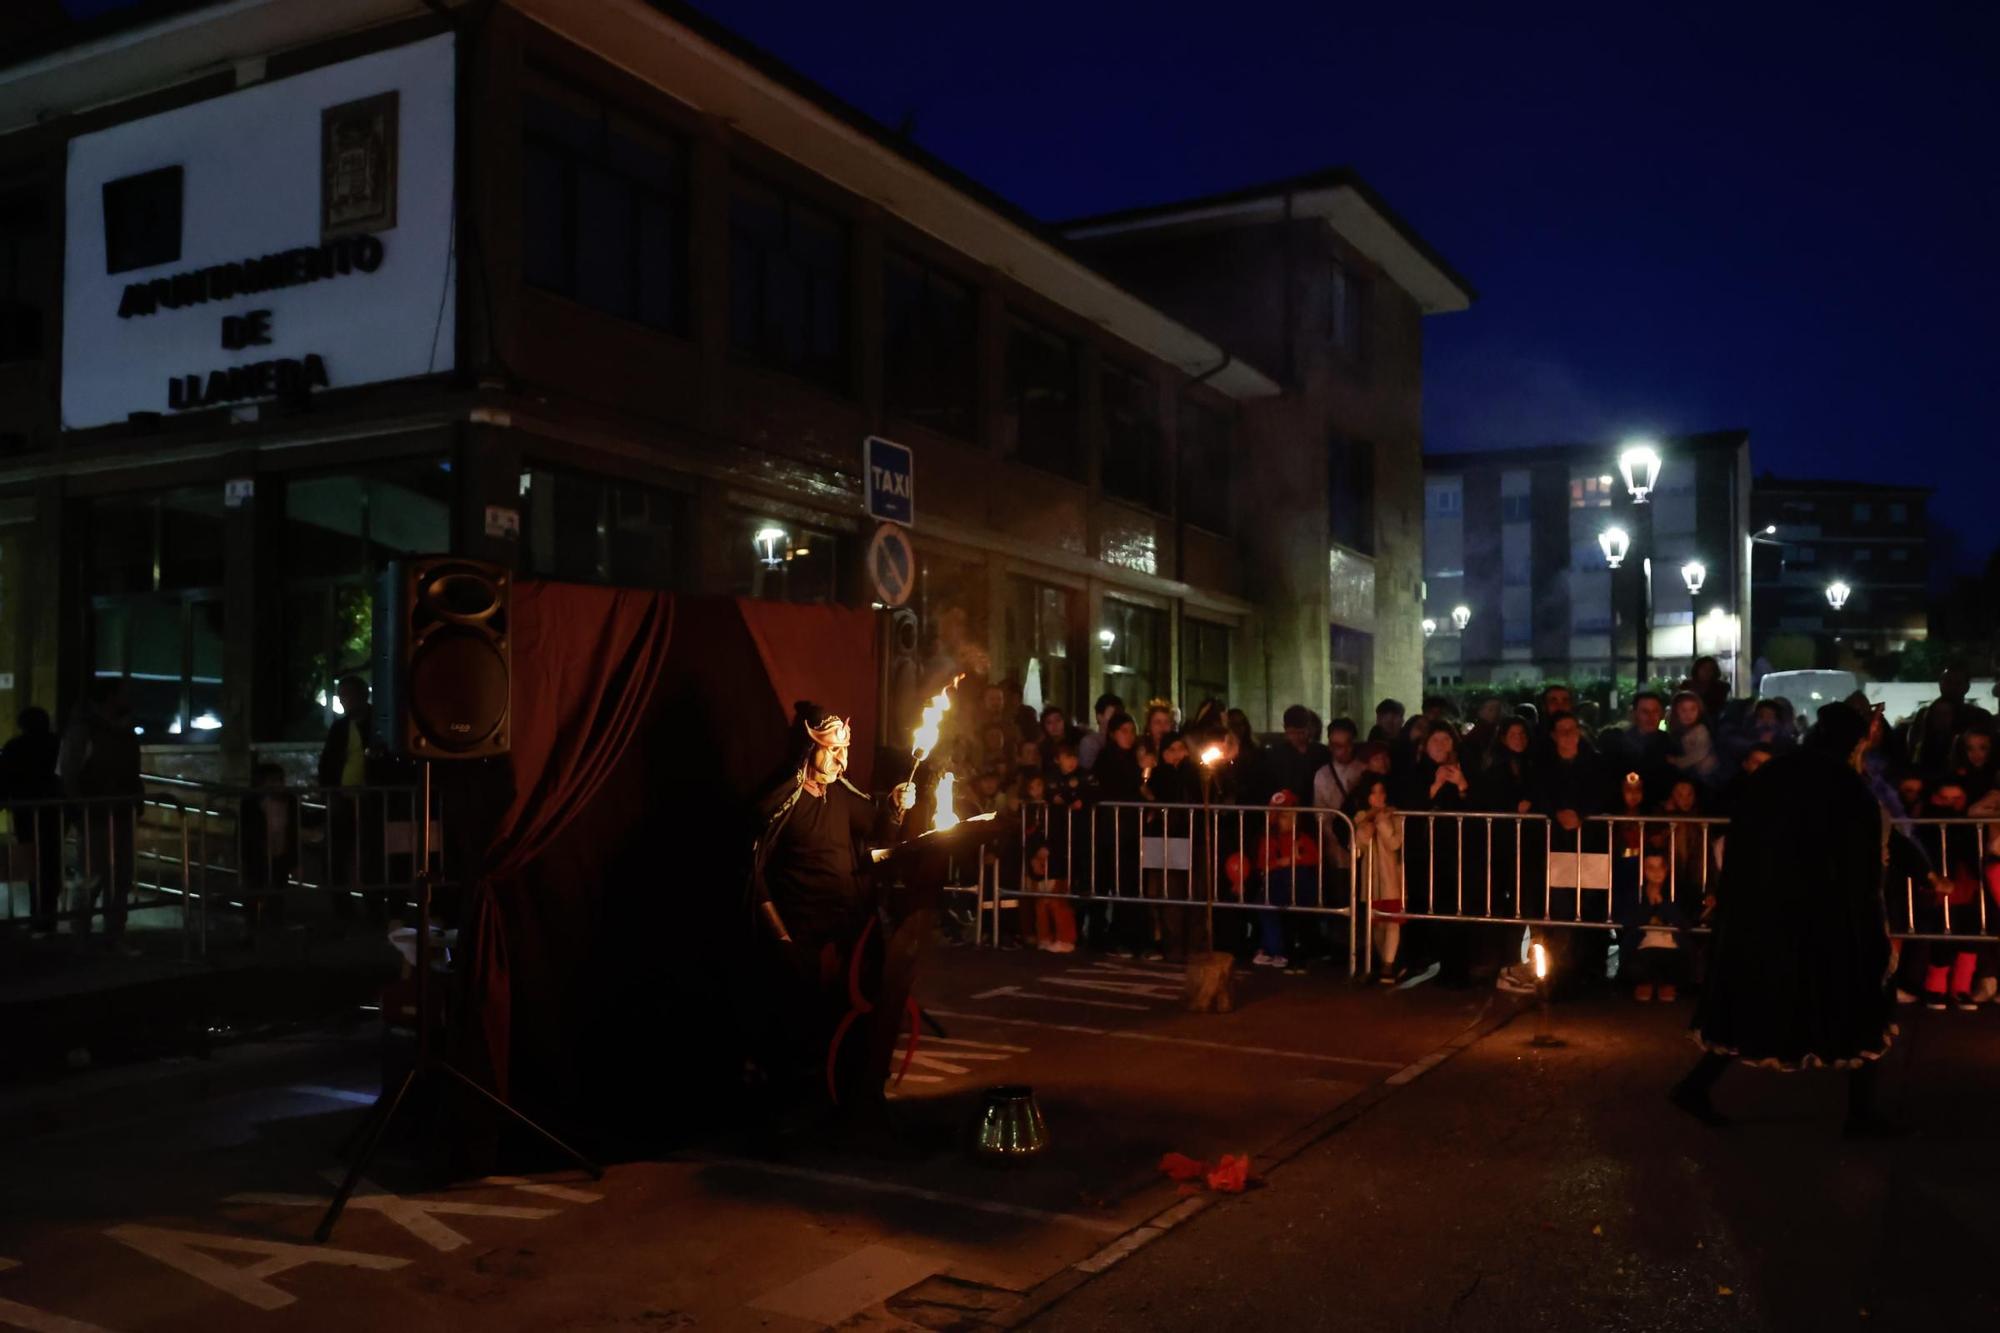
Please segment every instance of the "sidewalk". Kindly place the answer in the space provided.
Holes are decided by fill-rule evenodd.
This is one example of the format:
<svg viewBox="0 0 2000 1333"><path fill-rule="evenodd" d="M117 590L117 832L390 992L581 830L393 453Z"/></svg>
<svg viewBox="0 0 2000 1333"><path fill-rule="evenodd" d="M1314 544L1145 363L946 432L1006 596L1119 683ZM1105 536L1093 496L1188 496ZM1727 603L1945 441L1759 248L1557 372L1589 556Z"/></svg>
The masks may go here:
<svg viewBox="0 0 2000 1333"><path fill-rule="evenodd" d="M2000 1243L2000 1014L1902 1014L1906 1032L1883 1078L1886 1108L1924 1131L1905 1142L1849 1144L1838 1136L1846 1091L1842 1077L1731 1070L1717 1099L1738 1125L1712 1132L1671 1109L1662 1094L1692 1060L1687 1005L1649 1009L1608 998L1556 1011L1563 1049L1531 1048L1531 1009L1273 1173L1264 1189L1209 1209L1032 1318L1029 1327L1048 1330L1409 1329L1825 1330L1993 1327L2000 1316L2000 1278L1991 1259Z"/></svg>

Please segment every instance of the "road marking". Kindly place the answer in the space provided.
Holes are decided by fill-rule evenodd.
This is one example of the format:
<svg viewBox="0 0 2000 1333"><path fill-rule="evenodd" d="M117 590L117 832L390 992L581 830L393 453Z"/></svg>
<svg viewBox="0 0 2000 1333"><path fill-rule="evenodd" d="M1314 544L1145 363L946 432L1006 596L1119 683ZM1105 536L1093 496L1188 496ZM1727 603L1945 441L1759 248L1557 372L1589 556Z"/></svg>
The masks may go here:
<svg viewBox="0 0 2000 1333"><path fill-rule="evenodd" d="M826 1266L751 1300L750 1308L800 1319L822 1326L839 1324L941 1270L940 1260L879 1244L866 1246Z"/></svg>
<svg viewBox="0 0 2000 1333"><path fill-rule="evenodd" d="M361 1105L373 1106L378 1100L378 1095L336 1088L314 1085L292 1085L288 1091Z"/></svg>
<svg viewBox="0 0 2000 1333"><path fill-rule="evenodd" d="M1101 976L1088 977L1048 977L1042 979L1042 984L1159 1000L1177 1000L1184 994L1181 988L1127 980L1115 980Z"/></svg>
<svg viewBox="0 0 2000 1333"><path fill-rule="evenodd" d="M347 1208L377 1212L437 1250L448 1252L470 1244L469 1238L438 1220L434 1214L498 1217L522 1220L538 1220L556 1215L556 1209L510 1205L496 1205L410 1198L393 1194L364 1178L348 1201ZM226 1203L324 1208L330 1200L326 1197L278 1193L247 1192L228 1196ZM322 1173L335 1184L344 1178L344 1173L332 1170Z"/></svg>
<svg viewBox="0 0 2000 1333"><path fill-rule="evenodd" d="M1013 1025L1079 1034L1221 1050L1239 1053L1326 1063L1355 1065L1396 1070L1405 1068L1400 1062L1276 1048L1245 1046L1223 1041L1051 1022L1042 1020L962 1011L950 1011L927 1007L926 1011L938 1018Z"/></svg>
<svg viewBox="0 0 2000 1333"><path fill-rule="evenodd" d="M1399 1086L1409 1083L1443 1062L1449 1055L1449 1050L1439 1050L1405 1066L1384 1080L1388 1086Z"/></svg>
<svg viewBox="0 0 2000 1333"><path fill-rule="evenodd" d="M1047 995L1026 991L1016 986L1002 986L970 996L972 1000L984 1000L999 997L1009 997L1055 1001L1062 1003L1137 1012L1147 1012L1150 1006L1109 1001L1095 1000L1065 995Z"/></svg>
<svg viewBox="0 0 2000 1333"><path fill-rule="evenodd" d="M966 1197L890 1181L751 1159L701 1154L683 1159L703 1164L742 1169L850 1188L904 1196L999 1215L1063 1224L1106 1235L1120 1235L1125 1229L1124 1224L1091 1217L1042 1209L990 1199Z"/></svg>
<svg viewBox="0 0 2000 1333"><path fill-rule="evenodd" d="M1089 1274L1099 1273L1124 1259L1142 1247L1165 1233L1163 1229L1148 1225L1136 1228L1094 1254L1074 1265L1077 1271Z"/></svg>
<svg viewBox="0 0 2000 1333"><path fill-rule="evenodd" d="M535 1182L526 1178L506 1176L489 1176L474 1183L483 1185L509 1187L519 1191L574 1203L590 1203L600 1201L604 1198L604 1194L581 1190L559 1184Z"/></svg>
<svg viewBox="0 0 2000 1333"><path fill-rule="evenodd" d="M295 1303L298 1298L267 1281L295 1268L313 1264L386 1271L408 1266L409 1259L316 1245L309 1246L226 1235L127 1224L106 1229L107 1236L261 1310L276 1310ZM259 1262L238 1267L207 1254L207 1249L264 1256Z"/></svg>
<svg viewBox="0 0 2000 1333"><path fill-rule="evenodd" d="M58 1315L6 1299L0 1299L0 1326L23 1330L29 1333L109 1333L101 1326Z"/></svg>
<svg viewBox="0 0 2000 1333"><path fill-rule="evenodd" d="M1025 1053L1029 1052L1029 1047L959 1038L928 1036L921 1038L923 1045L960 1046L970 1047L986 1050Z"/></svg>

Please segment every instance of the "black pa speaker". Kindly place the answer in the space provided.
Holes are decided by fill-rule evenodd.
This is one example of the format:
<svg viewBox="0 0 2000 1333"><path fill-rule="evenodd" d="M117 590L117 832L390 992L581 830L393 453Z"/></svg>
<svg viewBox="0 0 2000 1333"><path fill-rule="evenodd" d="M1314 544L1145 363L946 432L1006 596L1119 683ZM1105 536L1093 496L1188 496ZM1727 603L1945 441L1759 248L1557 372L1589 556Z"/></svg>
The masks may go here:
<svg viewBox="0 0 2000 1333"><path fill-rule="evenodd" d="M375 716L380 740L394 753L420 759L450 760L486 758L508 752L511 698L510 604L512 573L498 565L452 556L427 556L391 563L381 576L373 615Z"/></svg>

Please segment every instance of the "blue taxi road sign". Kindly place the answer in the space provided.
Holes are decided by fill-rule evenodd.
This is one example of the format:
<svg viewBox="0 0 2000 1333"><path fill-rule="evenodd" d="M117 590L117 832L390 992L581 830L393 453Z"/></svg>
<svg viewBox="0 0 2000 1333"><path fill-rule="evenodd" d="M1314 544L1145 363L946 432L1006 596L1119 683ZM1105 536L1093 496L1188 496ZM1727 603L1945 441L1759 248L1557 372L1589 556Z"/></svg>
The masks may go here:
<svg viewBox="0 0 2000 1333"><path fill-rule="evenodd" d="M910 526L914 523L912 454L910 448L879 437L871 436L864 443L864 460L867 512L874 519Z"/></svg>

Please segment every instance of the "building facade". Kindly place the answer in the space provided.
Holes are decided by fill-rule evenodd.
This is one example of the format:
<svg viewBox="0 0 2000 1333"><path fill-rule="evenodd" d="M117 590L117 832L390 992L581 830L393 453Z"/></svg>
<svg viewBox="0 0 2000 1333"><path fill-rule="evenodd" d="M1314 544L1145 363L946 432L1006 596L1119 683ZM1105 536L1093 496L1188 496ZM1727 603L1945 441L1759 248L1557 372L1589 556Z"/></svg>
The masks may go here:
<svg viewBox="0 0 2000 1333"><path fill-rule="evenodd" d="M1893 653L1928 637L1930 558L1926 509L1930 489L1864 482L1787 479L1764 474L1752 486L1752 525L1757 537L1754 582L1757 632L1754 651L1775 670L1835 667L1864 670L1871 657ZM1829 599L1829 589L1845 589L1844 595Z"/></svg>
<svg viewBox="0 0 2000 1333"><path fill-rule="evenodd" d="M1425 561L1426 679L1435 688L1552 680L1578 685L1632 680L1637 664L1638 626L1647 624L1651 679L1680 679L1696 656L1714 655L1734 683L1743 679L1751 630L1749 432L1737 430L1654 440L1662 462L1656 486L1646 504L1633 503L1619 468L1619 442L1456 454L1432 454L1425 457ZM1632 543L1619 569L1610 568L1599 535L1615 526ZM1699 564L1699 592L1690 592L1684 568ZM1452 614L1462 607L1467 614L1462 629Z"/></svg>
<svg viewBox="0 0 2000 1333"><path fill-rule="evenodd" d="M246 775L251 756L309 748L330 722L335 678L368 666L373 577L397 555L450 550L540 577L855 605L882 602L865 562L862 441L881 435L913 450L915 576L905 606L882 608L887 726L942 674L965 669L1081 712L1105 688L1128 699L1228 697L1268 726L1286 703L1327 701L1341 624L1354 623L1352 689L1411 690L1418 680L1419 314L1464 305L1405 260L1423 246L1355 181L1336 190L1345 224L1304 228L1365 287L1338 336L1369 339L1366 379L1338 370L1341 343L1278 359L1308 317L1272 321L1261 268L1185 311L869 121L699 14L664 0L517 0L437 11L413 0L238 1L63 30L0 74L0 710L38 701L65 716L91 676L130 675L154 768ZM1296 286L1302 303L1338 280L1326 266ZM1330 448L1340 429L1372 441L1367 454Z"/></svg>

